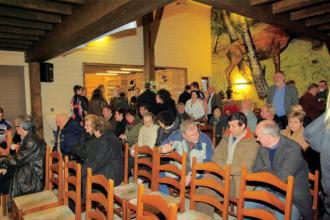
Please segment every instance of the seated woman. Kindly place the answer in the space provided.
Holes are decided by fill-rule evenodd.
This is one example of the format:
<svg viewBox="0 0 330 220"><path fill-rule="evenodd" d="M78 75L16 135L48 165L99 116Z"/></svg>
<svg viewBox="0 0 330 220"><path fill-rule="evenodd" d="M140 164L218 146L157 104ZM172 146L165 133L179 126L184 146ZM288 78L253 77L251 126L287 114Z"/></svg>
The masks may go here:
<svg viewBox="0 0 330 220"><path fill-rule="evenodd" d="M35 126L31 117L27 115L22 122L18 125L16 127L17 132L20 136L22 140L21 145L16 155L15 156L3 157L0 158L0 163L1 173L5 174L9 168L17 168L11 181L9 193L11 197L15 197L41 191L44 189L44 161L46 150L46 144L43 139L38 136L35 129Z"/></svg>
<svg viewBox="0 0 330 220"><path fill-rule="evenodd" d="M159 127L159 126L154 123L155 119L155 116L150 112L146 112L143 116L143 124L145 124L141 127L138 138L138 146L148 145L151 149L152 148L155 146L157 137L157 131Z"/></svg>
<svg viewBox="0 0 330 220"><path fill-rule="evenodd" d="M222 136L227 127L228 123L228 116L222 113L220 107L216 106L213 110L213 116L210 118L209 125L214 126L215 126L216 132L216 146L219 144L222 138Z"/></svg>
<svg viewBox="0 0 330 220"><path fill-rule="evenodd" d="M163 141L168 137L175 131L179 129L180 123L179 119L174 116L171 112L167 111L162 111L157 115L157 119L159 126L157 133L156 146L160 146Z"/></svg>
<svg viewBox="0 0 330 220"><path fill-rule="evenodd" d="M185 110L189 116L190 115L193 120L198 121L203 121L205 116L205 112L203 102L200 98L200 93L196 91L192 91L191 94L191 99L190 99L186 102L185 109Z"/></svg>
<svg viewBox="0 0 330 220"><path fill-rule="evenodd" d="M88 133L93 133L96 138L86 143L86 147L87 159L85 164L83 164L82 172L82 176L83 184L85 184L87 173L87 167L92 167L93 175L100 174L104 175L108 179L113 179L115 186L119 185L122 182L123 178L124 167L123 160L122 145L118 139L113 133L109 131L107 123L103 118L95 115L90 114L85 117L85 128Z"/></svg>

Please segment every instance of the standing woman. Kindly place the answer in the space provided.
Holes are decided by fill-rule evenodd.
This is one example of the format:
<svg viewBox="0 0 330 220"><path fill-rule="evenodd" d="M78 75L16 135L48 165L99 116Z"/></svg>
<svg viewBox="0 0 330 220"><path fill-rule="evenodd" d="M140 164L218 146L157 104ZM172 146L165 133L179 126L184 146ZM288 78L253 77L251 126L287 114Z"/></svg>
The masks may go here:
<svg viewBox="0 0 330 220"><path fill-rule="evenodd" d="M12 168L16 168L16 170L10 185L10 189L9 193L11 197L15 197L41 191L44 189L44 161L46 150L46 144L42 138L37 135L34 122L30 116L26 116L20 125L16 126L17 132L20 136L22 140L20 148L15 156L5 157L0 158L0 165L2 174L7 172L8 169Z"/></svg>
<svg viewBox="0 0 330 220"><path fill-rule="evenodd" d="M103 110L103 108L107 106L107 104L108 104L103 95L103 94L102 90L97 88L93 91L89 105L89 112L90 114L94 114L100 116L102 116Z"/></svg>
<svg viewBox="0 0 330 220"><path fill-rule="evenodd" d="M203 102L200 98L200 93L197 91L192 91L191 94L191 99L189 99L186 103L185 107L185 111L189 114L194 121L203 121L205 116L205 114Z"/></svg>
<svg viewBox="0 0 330 220"><path fill-rule="evenodd" d="M160 89L157 93L156 95L157 109L158 110L157 113L164 111L168 111L172 113L175 117L177 113L176 108L175 102L171 97L171 95L169 91L165 89Z"/></svg>

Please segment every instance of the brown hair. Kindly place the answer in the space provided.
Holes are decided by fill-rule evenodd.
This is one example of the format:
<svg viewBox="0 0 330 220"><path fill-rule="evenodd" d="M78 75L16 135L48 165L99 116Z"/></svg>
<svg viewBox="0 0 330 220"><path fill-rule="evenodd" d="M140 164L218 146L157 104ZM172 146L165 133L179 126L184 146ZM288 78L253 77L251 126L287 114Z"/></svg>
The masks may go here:
<svg viewBox="0 0 330 220"><path fill-rule="evenodd" d="M92 114L88 114L85 118L85 122L89 121L91 122L91 126L93 130L96 130L96 127L99 122L97 121L99 121L99 117L96 115Z"/></svg>

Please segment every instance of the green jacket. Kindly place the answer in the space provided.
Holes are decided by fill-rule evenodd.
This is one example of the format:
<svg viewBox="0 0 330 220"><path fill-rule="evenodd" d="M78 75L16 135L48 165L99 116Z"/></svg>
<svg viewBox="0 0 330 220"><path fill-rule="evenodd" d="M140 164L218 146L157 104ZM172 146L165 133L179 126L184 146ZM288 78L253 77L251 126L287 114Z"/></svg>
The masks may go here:
<svg viewBox="0 0 330 220"><path fill-rule="evenodd" d="M140 129L143 125L142 121L140 119L136 118L135 119L133 124L128 124L127 122L125 133L126 138L127 136L127 142L129 145L129 147L132 147L134 144L138 143L138 138L140 130Z"/></svg>

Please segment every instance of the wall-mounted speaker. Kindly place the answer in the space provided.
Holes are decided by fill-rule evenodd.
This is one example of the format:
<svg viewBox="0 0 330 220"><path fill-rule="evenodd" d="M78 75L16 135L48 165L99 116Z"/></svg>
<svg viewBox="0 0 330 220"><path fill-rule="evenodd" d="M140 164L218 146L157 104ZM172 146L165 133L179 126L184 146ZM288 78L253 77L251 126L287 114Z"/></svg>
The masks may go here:
<svg viewBox="0 0 330 220"><path fill-rule="evenodd" d="M53 72L53 64L51 63L41 63L40 66L40 81L43 82L52 82L54 81Z"/></svg>

